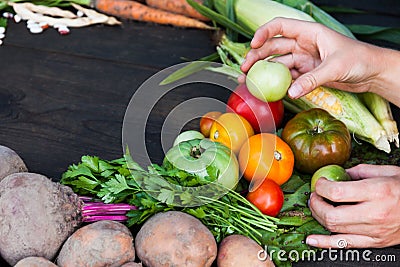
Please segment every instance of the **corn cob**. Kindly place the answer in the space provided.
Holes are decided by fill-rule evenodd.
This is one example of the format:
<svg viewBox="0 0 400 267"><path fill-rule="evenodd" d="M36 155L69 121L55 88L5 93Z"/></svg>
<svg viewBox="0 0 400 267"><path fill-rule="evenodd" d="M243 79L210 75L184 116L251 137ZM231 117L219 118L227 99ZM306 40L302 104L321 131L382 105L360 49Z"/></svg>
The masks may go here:
<svg viewBox="0 0 400 267"><path fill-rule="evenodd" d="M309 21L315 21L312 17L305 13L296 9L280 3L274 1L268 0L235 0L233 9L235 12L236 19L238 24L243 27L251 31L251 32L255 32L259 27L269 21L278 16L288 18L292 18ZM215 9L219 12L227 16L226 12L228 9L226 8L227 0L214 0Z"/></svg>
<svg viewBox="0 0 400 267"><path fill-rule="evenodd" d="M368 92L359 95L360 99L364 104L377 119L385 130L387 138L389 142L393 142L399 148L399 134L396 121L393 118L390 105L388 101L381 97L373 93Z"/></svg>

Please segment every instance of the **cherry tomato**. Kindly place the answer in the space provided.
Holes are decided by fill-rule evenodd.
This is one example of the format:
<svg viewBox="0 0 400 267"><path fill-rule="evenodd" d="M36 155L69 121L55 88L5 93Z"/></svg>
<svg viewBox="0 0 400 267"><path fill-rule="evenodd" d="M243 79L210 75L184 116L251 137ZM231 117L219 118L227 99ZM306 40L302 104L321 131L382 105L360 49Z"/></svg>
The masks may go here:
<svg viewBox="0 0 400 267"><path fill-rule="evenodd" d="M222 113L218 111L212 111L203 115L201 119L200 120L200 131L204 136L208 138L210 134L210 130L212 125L214 122Z"/></svg>
<svg viewBox="0 0 400 267"><path fill-rule="evenodd" d="M282 100L274 102L265 102L260 100L251 94L245 84L240 84L232 93L229 98L227 102L227 112L234 112L244 117L251 124L253 128L256 133L263 132L270 132L272 133L281 126L284 115L284 106Z"/></svg>
<svg viewBox="0 0 400 267"><path fill-rule="evenodd" d="M230 148L236 155L239 151L242 145L248 138L254 134L254 132L249 122L244 118L242 116L235 113L224 113L214 122L211 128L209 138L213 141L219 142Z"/></svg>
<svg viewBox="0 0 400 267"><path fill-rule="evenodd" d="M294 167L294 155L288 144L275 134L267 133L260 133L249 138L242 146L238 156L240 169L244 178L248 181L258 182L266 178L275 181L278 185L282 185L284 183L291 177Z"/></svg>
<svg viewBox="0 0 400 267"><path fill-rule="evenodd" d="M272 180L266 178L254 191L250 191L247 195L246 198L262 212L263 214L275 217L278 215L283 205L284 199L284 195L282 190L278 184Z"/></svg>

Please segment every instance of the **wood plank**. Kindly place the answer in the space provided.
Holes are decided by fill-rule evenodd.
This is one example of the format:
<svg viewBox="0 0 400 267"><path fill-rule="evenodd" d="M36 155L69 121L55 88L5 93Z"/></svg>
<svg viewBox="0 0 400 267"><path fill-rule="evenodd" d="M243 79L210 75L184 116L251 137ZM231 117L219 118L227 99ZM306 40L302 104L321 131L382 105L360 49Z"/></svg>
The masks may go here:
<svg viewBox="0 0 400 267"><path fill-rule="evenodd" d="M71 28L71 34L62 36L54 29L48 29L40 34L33 35L29 33L24 23L15 24L14 22L10 21L7 32L7 36L4 40L3 51L5 46L26 47L35 50L42 50L51 53L60 53L89 58L97 58L105 61L136 64L139 67L152 69L156 68L158 69L167 67L171 65L183 62L183 58L194 60L208 55L214 52L213 39L214 32L191 29L181 29L175 27L142 23L138 23L130 21L124 21L122 26L110 26L96 25L84 28Z"/></svg>
<svg viewBox="0 0 400 267"><path fill-rule="evenodd" d="M92 154L112 158L121 155L121 124L126 106L136 87L153 73L131 65L114 62L103 63L93 59L86 59L60 54L49 54L39 51L33 53L27 49L17 49L12 47L7 49L9 53L1 53L2 63L8 68L3 68L0 77L2 84L0 88L2 102L0 132L0 139L2 143L16 149L27 162L29 168L33 171L43 173L57 179L69 162L77 161L81 155Z"/></svg>

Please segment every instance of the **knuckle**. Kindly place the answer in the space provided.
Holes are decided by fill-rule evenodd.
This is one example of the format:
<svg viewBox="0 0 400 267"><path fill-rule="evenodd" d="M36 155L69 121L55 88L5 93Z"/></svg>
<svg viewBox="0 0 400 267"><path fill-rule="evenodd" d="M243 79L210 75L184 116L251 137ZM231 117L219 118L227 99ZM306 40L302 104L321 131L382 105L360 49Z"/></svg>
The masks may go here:
<svg viewBox="0 0 400 267"><path fill-rule="evenodd" d="M383 238L373 238L373 247L379 248L386 247L387 245L386 239L385 241Z"/></svg>
<svg viewBox="0 0 400 267"><path fill-rule="evenodd" d="M304 75L304 81L306 84L306 88L313 88L313 89L317 87L318 85L317 79L316 78L314 74L312 73L308 73Z"/></svg>
<svg viewBox="0 0 400 267"><path fill-rule="evenodd" d="M375 198L379 199L383 197L387 198L388 197L392 195L392 185L389 183L382 183L375 192Z"/></svg>
<svg viewBox="0 0 400 267"><path fill-rule="evenodd" d="M328 190L329 199L332 201L337 202L341 202L339 201L343 200L344 194L345 194L344 189L342 186L339 186L339 183L336 183L332 185Z"/></svg>
<svg viewBox="0 0 400 267"><path fill-rule="evenodd" d="M387 222L390 215L390 211L386 210L381 210L375 214L371 220L372 221L377 225L385 225L386 221ZM380 229L379 227L378 229Z"/></svg>
<svg viewBox="0 0 400 267"><path fill-rule="evenodd" d="M339 217L336 213L336 212L331 211L333 212L326 213L324 219L325 223L325 227L330 231L333 232L337 232L338 228Z"/></svg>

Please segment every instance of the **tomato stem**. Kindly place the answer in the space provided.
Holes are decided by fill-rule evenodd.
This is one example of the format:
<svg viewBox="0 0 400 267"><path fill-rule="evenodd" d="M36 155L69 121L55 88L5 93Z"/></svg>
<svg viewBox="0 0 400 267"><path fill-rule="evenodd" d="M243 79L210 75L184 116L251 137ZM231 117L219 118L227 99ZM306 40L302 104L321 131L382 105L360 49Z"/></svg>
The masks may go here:
<svg viewBox="0 0 400 267"><path fill-rule="evenodd" d="M323 126L322 128L321 125L323 122L320 120L318 120L317 125L313 126L313 127L310 132L311 135L319 134L323 132L324 132Z"/></svg>
<svg viewBox="0 0 400 267"><path fill-rule="evenodd" d="M190 153L190 156L194 158L198 158L196 159L200 158L201 155L203 151L201 150L202 149L196 146L193 146Z"/></svg>
<svg viewBox="0 0 400 267"><path fill-rule="evenodd" d="M218 139L219 135L219 131L217 130L216 132L215 130L214 137L215 140Z"/></svg>
<svg viewBox="0 0 400 267"><path fill-rule="evenodd" d="M274 158L278 161L280 161L282 158L282 154L278 151L274 151Z"/></svg>

